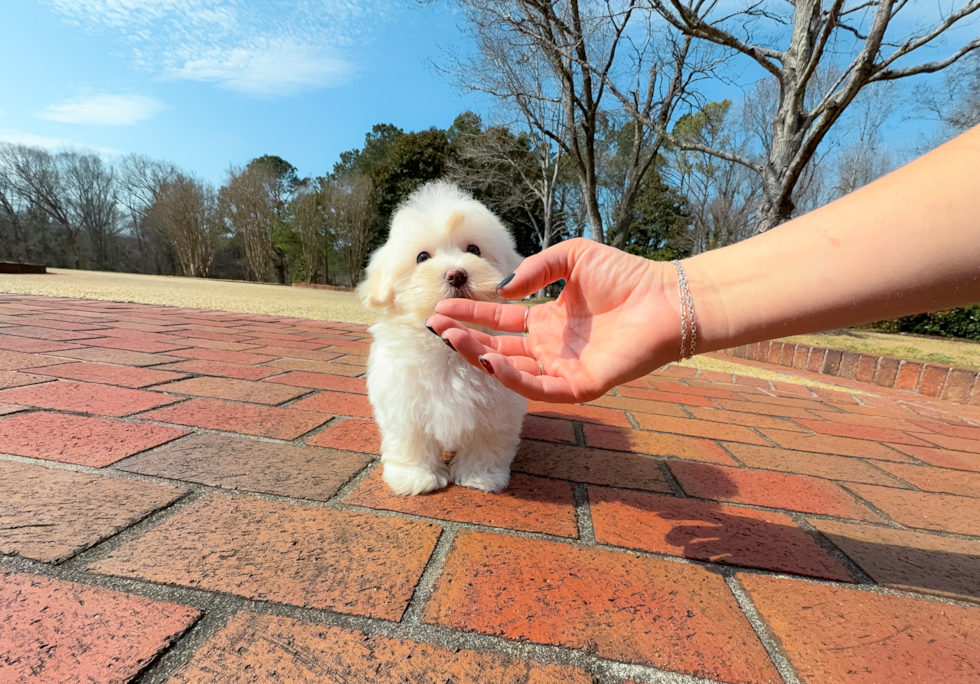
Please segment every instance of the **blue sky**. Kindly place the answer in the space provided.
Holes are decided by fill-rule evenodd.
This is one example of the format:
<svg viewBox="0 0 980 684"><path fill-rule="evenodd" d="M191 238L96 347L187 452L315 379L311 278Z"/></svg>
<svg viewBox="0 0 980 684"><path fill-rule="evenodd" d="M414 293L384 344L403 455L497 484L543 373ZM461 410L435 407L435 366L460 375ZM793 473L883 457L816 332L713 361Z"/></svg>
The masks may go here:
<svg viewBox="0 0 980 684"><path fill-rule="evenodd" d="M113 152L136 152L171 161L210 180L219 182L230 164L241 164L261 154L276 154L296 165L302 175L327 173L343 150L359 147L373 123L389 122L408 130L448 126L462 109L481 107L474 98L461 99L425 62L440 55L440 45L459 42L453 13L442 3L431 5L380 0L296 0L280 2L243 2L232 0L13 0L2 7L5 35L0 50L0 140L55 147L63 143Z"/></svg>
<svg viewBox="0 0 980 684"><path fill-rule="evenodd" d="M10 0L3 5L4 36L0 50L0 140L53 147L67 144L114 153L135 152L170 161L211 181L220 182L230 164L242 164L261 154L276 154L296 165L303 176L329 172L341 151L360 146L371 125L385 121L409 130L448 126L459 112L467 108L486 113L489 103L458 95L426 62L440 56L440 45L461 44L453 11L442 1L424 5L411 0L68 0ZM934 59L977 34L977 24L963 27L924 57ZM895 117L892 134L903 140L928 133L929 125ZM921 20L934 18L938 4L933 0L912 2Z"/></svg>

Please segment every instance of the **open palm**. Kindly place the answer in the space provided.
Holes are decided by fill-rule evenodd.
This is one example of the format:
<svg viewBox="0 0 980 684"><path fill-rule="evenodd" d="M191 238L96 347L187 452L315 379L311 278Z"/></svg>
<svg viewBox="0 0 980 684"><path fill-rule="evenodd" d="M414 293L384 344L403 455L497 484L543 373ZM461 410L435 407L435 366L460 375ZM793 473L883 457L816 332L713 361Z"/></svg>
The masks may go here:
<svg viewBox="0 0 980 684"><path fill-rule="evenodd" d="M681 325L674 297L670 297L673 270L661 263L633 256L590 240L581 239L565 242L526 259L500 294L511 299L524 296L562 278L567 281L559 300L532 307L527 313L528 334L524 337L487 335L459 325L464 322L508 333L524 332L526 307L457 299L440 302L428 325L445 339L470 363L486 368L483 358L503 385L529 398L557 402L583 402L600 396L614 386L651 371L677 357Z"/></svg>

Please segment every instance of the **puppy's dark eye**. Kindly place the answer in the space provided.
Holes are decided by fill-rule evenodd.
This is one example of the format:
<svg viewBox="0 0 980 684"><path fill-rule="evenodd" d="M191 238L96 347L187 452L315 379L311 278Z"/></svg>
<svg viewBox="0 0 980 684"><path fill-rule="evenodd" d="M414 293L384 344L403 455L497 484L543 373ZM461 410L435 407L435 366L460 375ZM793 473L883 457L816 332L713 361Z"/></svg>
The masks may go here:
<svg viewBox="0 0 980 684"><path fill-rule="evenodd" d="M469 253L473 254L478 257L481 257L481 252L478 246L472 244L467 246L466 251Z"/></svg>
<svg viewBox="0 0 980 684"><path fill-rule="evenodd" d="M421 263L429 259L430 258L430 254L426 252L423 251L417 255L416 262L420 264Z"/></svg>

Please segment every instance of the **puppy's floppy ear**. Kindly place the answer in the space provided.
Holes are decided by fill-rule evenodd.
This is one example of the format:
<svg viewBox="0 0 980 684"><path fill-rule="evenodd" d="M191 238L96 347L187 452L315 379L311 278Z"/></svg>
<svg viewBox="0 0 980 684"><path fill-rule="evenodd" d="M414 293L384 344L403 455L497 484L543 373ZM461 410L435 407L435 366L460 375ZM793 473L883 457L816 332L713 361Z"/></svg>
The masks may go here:
<svg viewBox="0 0 980 684"><path fill-rule="evenodd" d="M387 258L386 249L382 247L374 253L366 270L366 279L357 287L357 293L364 305L373 309L384 309L389 308L394 305L395 287L393 269L386 266Z"/></svg>

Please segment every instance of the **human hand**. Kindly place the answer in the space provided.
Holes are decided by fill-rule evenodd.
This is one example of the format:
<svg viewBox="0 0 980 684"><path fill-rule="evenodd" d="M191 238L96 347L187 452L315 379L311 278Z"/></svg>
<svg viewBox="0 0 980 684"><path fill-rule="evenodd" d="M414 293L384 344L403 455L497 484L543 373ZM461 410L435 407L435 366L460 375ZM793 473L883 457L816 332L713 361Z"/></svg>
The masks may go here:
<svg viewBox="0 0 980 684"><path fill-rule="evenodd" d="M427 320L427 326L446 340L472 365L483 368L508 388L530 399L568 403L589 401L602 395L613 387L654 370L679 357L681 327L676 294L676 273L669 264L647 260L587 239L574 239L557 245L525 259L510 281L497 291L504 297L515 299L535 292L561 278L567 282L558 300L529 308L460 299L445 299L436 306L437 315ZM461 322L509 333L523 333L527 315L527 336L491 336L462 326Z"/></svg>

